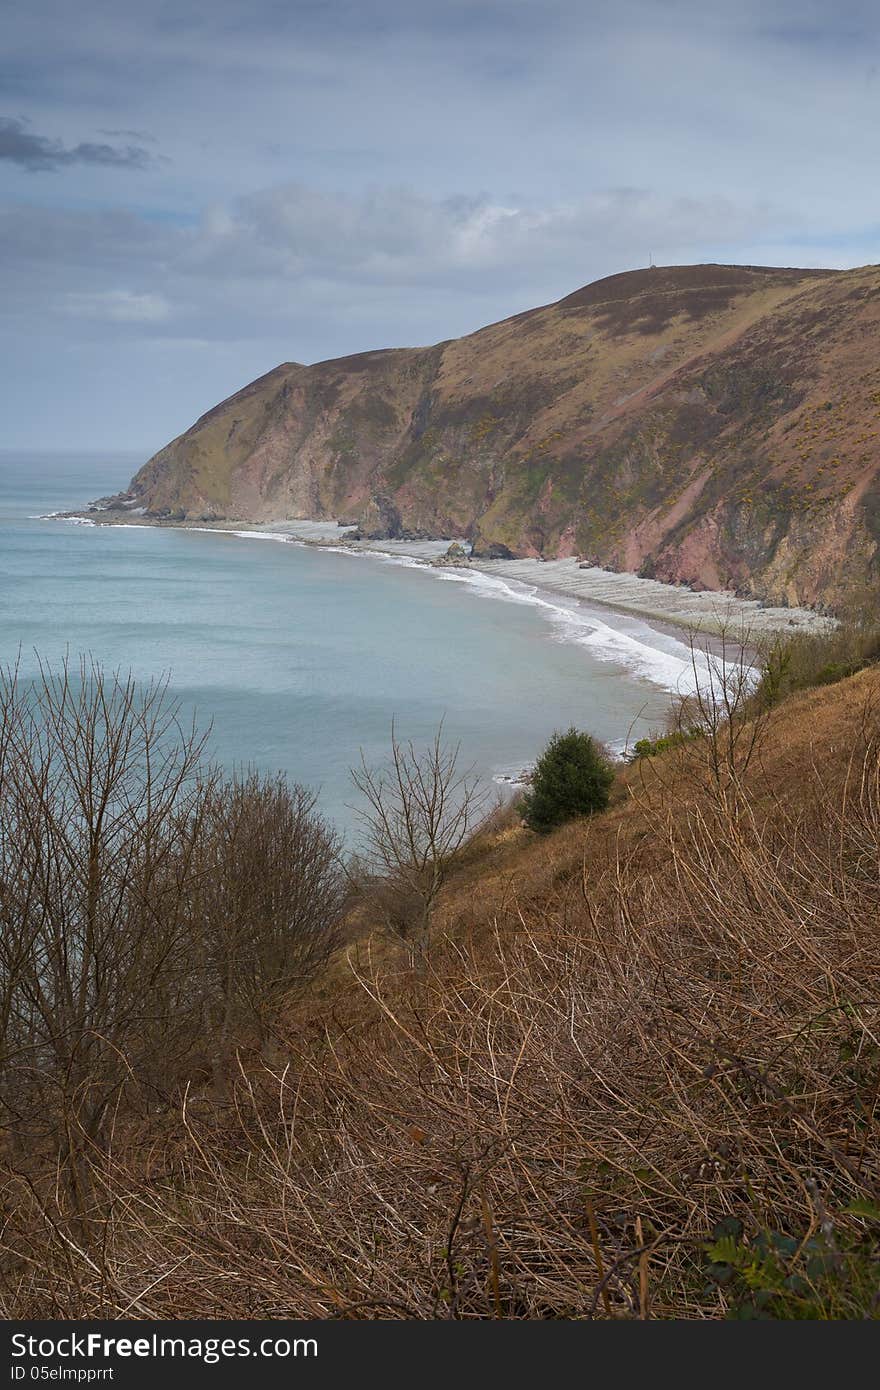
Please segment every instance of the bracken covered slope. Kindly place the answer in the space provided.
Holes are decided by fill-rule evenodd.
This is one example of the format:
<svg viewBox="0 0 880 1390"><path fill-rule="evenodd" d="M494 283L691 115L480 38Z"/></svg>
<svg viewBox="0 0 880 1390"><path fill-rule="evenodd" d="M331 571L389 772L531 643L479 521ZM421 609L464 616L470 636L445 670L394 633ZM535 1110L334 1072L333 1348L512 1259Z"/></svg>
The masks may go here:
<svg viewBox="0 0 880 1390"><path fill-rule="evenodd" d="M845 272L702 265L636 271L603 279L559 301L430 348L377 351L306 366L285 363L215 408L143 466L125 499L161 519L266 521L300 517L357 519L366 533L469 535L479 553L501 546L518 555L580 555L594 563L712 589L726 586L773 602L839 605L877 578L880 532L880 265Z"/></svg>

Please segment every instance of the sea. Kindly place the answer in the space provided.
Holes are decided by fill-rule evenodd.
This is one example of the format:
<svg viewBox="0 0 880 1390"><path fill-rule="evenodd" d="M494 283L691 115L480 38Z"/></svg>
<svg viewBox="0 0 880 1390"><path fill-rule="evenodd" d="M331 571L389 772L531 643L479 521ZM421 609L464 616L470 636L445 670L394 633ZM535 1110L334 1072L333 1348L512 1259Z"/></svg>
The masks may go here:
<svg viewBox="0 0 880 1390"><path fill-rule="evenodd" d="M317 791L320 810L356 844L358 802L349 771L362 758L376 765L387 756L393 719L399 737L425 744L443 721L444 739L460 746L459 759L504 795L555 732L573 726L589 731L616 752L662 726L674 692L690 675L690 653L682 640L639 619L556 597L533 587L476 572L433 569L406 557L316 548L260 535L139 526L115 527L73 523L53 516L125 487L144 457L124 452L50 454L0 451L0 665L19 662L23 678L31 677L39 660L57 666L66 656L90 655L108 670L131 672L139 682L167 675L172 696L209 731L210 754L229 770L278 770Z"/></svg>

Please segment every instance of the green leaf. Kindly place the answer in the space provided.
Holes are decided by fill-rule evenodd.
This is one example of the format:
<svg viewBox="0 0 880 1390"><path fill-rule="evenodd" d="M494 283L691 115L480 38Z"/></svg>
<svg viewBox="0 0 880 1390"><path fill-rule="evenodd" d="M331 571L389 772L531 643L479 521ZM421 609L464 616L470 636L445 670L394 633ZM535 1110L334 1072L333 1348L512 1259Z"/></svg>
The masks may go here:
<svg viewBox="0 0 880 1390"><path fill-rule="evenodd" d="M751 1303L747 1303L738 1306L730 1311L729 1318L736 1320L757 1320L761 1318L761 1315L757 1308Z"/></svg>
<svg viewBox="0 0 880 1390"><path fill-rule="evenodd" d="M736 1264L741 1254L741 1249L734 1237L730 1236L723 1236L708 1248L707 1252L713 1262L723 1265L728 1264Z"/></svg>
<svg viewBox="0 0 880 1390"><path fill-rule="evenodd" d="M742 1235L743 1229L743 1222L734 1216L727 1216L717 1223L712 1232L713 1239L717 1240L726 1236L738 1238Z"/></svg>
<svg viewBox="0 0 880 1390"><path fill-rule="evenodd" d="M808 1278L812 1280L820 1279L835 1267L835 1258L829 1251L811 1256L806 1265L806 1273Z"/></svg>
<svg viewBox="0 0 880 1390"><path fill-rule="evenodd" d="M848 1214L875 1221L880 1221L880 1206L874 1203L861 1199L857 1199L842 1210Z"/></svg>
<svg viewBox="0 0 880 1390"><path fill-rule="evenodd" d="M795 1255L798 1249L799 1243L796 1239L776 1233L772 1237L772 1242L776 1250L784 1256L791 1257Z"/></svg>

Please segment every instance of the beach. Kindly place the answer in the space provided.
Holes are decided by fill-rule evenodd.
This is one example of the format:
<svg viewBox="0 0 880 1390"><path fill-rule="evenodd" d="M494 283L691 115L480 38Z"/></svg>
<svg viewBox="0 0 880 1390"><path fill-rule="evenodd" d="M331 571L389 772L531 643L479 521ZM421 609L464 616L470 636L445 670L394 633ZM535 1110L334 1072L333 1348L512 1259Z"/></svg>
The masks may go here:
<svg viewBox="0 0 880 1390"><path fill-rule="evenodd" d="M37 497L56 507L70 497L95 496L104 468L113 476L112 460L59 460L8 474L9 486L19 488L10 544L20 545L13 567L28 579L18 604L10 607L5 646L11 653L20 642L52 657L70 644L145 677L168 670L186 708L212 720L212 745L224 766L245 759L321 787L322 805L338 825L352 826L347 769L362 747L374 761L382 757L391 716L421 739L441 720L484 775L511 789L553 731L571 724L591 730L616 755L665 726L672 700L712 680L722 661L754 660L765 636L822 630L831 620L808 610L765 607L732 594L708 593L579 564L578 559L470 559L465 540L449 555L452 540L353 540L354 527L327 520L185 522L99 507L50 513Z"/></svg>
<svg viewBox="0 0 880 1390"><path fill-rule="evenodd" d="M834 626L834 620L807 608L766 606L755 600L742 598L731 591L698 591L631 574L584 566L574 557L552 560L528 559L468 560L460 566L443 564L443 572L474 572L569 600L647 619L664 630L675 629L727 637L733 642L752 647L764 637L776 633L822 632ZM243 527L229 522L187 529L228 530L241 537L263 538L410 559L426 565L436 565L446 554L451 542L447 540L430 541L348 540L349 529L333 521L285 520Z"/></svg>
<svg viewBox="0 0 880 1390"><path fill-rule="evenodd" d="M185 716L210 729L211 755L227 770L246 763L319 789L322 811L347 832L355 834L349 769L361 754L376 765L386 756L391 719L417 743L430 739L442 719L447 737L481 776L509 787L557 729L586 728L616 753L664 727L675 693L689 689L695 673L686 634L666 623L536 584L529 572L516 579L518 564L442 565L450 541L348 541L345 528L326 521L185 523L81 507L84 498L108 495L126 465L115 455L0 456L0 577L7 598L0 616L0 652L9 663L20 655L25 679L34 668L35 653L54 666L68 653L89 653L109 669L130 670L139 682L166 675Z"/></svg>

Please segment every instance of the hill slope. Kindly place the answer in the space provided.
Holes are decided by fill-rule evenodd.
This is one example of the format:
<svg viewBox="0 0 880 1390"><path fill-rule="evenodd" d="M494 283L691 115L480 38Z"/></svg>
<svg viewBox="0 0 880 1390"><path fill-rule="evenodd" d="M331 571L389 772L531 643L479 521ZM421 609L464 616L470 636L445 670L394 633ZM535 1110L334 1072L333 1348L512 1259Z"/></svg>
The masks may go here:
<svg viewBox="0 0 880 1390"><path fill-rule="evenodd" d="M402 530L472 537L478 552L500 545L519 555L581 555L603 565L712 589L727 585L772 602L835 604L876 576L880 543L880 361L872 350L880 329L880 266L842 272L707 265L636 271L603 279L559 301L430 348L377 351L306 366L285 363L218 406L151 459L133 480L128 498L159 519L275 520L298 517L357 518L369 534L393 534Z"/></svg>
<svg viewBox="0 0 880 1390"><path fill-rule="evenodd" d="M880 1237L878 838L880 831L880 670L789 698L743 739L708 735L623 771L611 809L538 838L511 824L478 842L438 903L428 969L415 977L404 952L368 924L308 994L290 999L267 1036L237 1051L234 1099L211 1094L212 1051L143 1091L142 1110L114 1121L112 1148L88 1147L94 1218L74 1224L55 1165L37 1182L33 1147L17 1171L6 1150L0 1157L8 1213L0 1246L0 1304L6 1317L423 1319L876 1318Z"/></svg>

